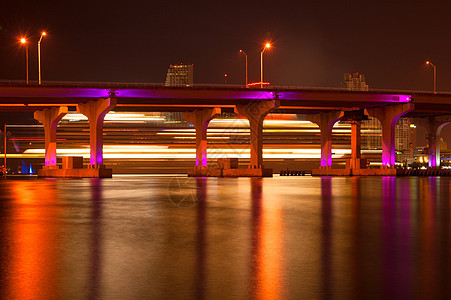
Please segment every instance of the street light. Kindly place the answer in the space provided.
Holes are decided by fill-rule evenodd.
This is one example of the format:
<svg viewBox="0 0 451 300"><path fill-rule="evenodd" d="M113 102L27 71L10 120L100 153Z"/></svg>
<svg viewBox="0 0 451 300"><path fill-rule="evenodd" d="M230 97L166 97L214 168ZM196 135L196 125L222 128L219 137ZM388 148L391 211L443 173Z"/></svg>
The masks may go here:
<svg viewBox="0 0 451 300"><path fill-rule="evenodd" d="M262 49L261 54L261 83L260 81L261 85L261 88L263 88L263 54L265 50L270 48L271 47L270 43L266 43L265 47Z"/></svg>
<svg viewBox="0 0 451 300"><path fill-rule="evenodd" d="M26 46L26 82L28 85L29 81L29 77L28 64L28 44L26 39L25 38L21 38L20 41L22 44Z"/></svg>
<svg viewBox="0 0 451 300"><path fill-rule="evenodd" d="M428 65L431 65L433 67L434 85L434 93L436 93L436 69L437 69L435 65L429 61L426 61L427 66Z"/></svg>
<svg viewBox="0 0 451 300"><path fill-rule="evenodd" d="M243 53L245 57L245 78L246 88L248 84L248 60L247 60L248 58L246 53L242 50L240 50L240 53Z"/></svg>
<svg viewBox="0 0 451 300"><path fill-rule="evenodd" d="M46 32L44 32L46 31L42 32L40 38L38 42L38 66L39 74L39 78L38 82L40 86L41 84L41 70L40 53L40 45L42 40L45 35L46 37Z"/></svg>

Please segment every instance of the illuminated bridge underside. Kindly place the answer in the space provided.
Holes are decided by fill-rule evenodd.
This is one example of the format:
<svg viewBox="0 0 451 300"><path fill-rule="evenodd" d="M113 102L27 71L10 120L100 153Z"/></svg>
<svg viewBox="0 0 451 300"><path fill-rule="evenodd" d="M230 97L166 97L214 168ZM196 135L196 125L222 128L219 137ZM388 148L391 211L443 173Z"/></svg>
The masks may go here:
<svg viewBox="0 0 451 300"><path fill-rule="evenodd" d="M408 93L404 91L372 91L366 92L348 91L337 89L301 89L297 90L278 88L256 89L234 88L172 88L164 87L142 88L122 88L123 85L99 84L94 89L92 85L72 87L74 85L44 86L33 86L0 84L0 110L34 110L50 106L73 106L93 99L115 97L117 101L117 107L125 109L129 107L151 111L187 111L205 107L218 107L231 109L238 104L245 104L251 101L266 100L278 98L281 106L276 111L282 113L313 113L334 110L351 110L375 107L410 102L415 104L415 109L407 114L407 116L446 115L451 112L451 94L417 93Z"/></svg>
<svg viewBox="0 0 451 300"><path fill-rule="evenodd" d="M237 112L246 116L251 124L251 168L261 168L262 142L261 128L267 113L307 114L315 117L310 119L320 127L322 143L321 166L325 168L331 168L331 129L334 123L343 118L356 123L352 134L354 162L350 164L357 169L360 164L360 120L350 116L359 115L345 112L363 112L380 120L382 125L383 145L382 163L385 168L394 168L394 127L401 116L420 118L427 129L430 142L440 141L437 137L442 127L451 120L445 116L451 115L451 94L395 91L348 91L337 89L294 89L273 87L261 89L234 87L198 87L176 88L157 86L133 87L123 84L96 84L76 85L66 84L37 86L20 84L4 84L0 85L0 110L9 111L36 111L48 108L66 106L79 108L82 104L103 99L114 102L114 110L154 111L176 111L185 112L219 108L224 112ZM98 120L91 124L102 127L104 112L87 111L85 114L93 113ZM440 164L431 156L436 157L440 147L431 147L434 153L430 153L432 166ZM196 134L205 135L206 126L199 126ZM101 149L101 142L95 139L91 143L91 148L94 144ZM99 150L97 160L101 162L101 151ZM200 147L200 151L207 150Z"/></svg>

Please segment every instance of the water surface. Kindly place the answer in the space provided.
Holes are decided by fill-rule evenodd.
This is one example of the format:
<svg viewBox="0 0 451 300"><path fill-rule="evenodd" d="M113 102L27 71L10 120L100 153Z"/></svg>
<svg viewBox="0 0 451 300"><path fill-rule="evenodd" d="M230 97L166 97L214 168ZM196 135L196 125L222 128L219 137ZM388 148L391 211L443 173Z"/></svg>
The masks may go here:
<svg viewBox="0 0 451 300"><path fill-rule="evenodd" d="M117 176L112 179L53 180L0 180L0 283L2 298L11 299L343 299L444 299L451 295L451 264L450 179L437 177L280 177L260 179L240 178L188 178L181 176Z"/></svg>

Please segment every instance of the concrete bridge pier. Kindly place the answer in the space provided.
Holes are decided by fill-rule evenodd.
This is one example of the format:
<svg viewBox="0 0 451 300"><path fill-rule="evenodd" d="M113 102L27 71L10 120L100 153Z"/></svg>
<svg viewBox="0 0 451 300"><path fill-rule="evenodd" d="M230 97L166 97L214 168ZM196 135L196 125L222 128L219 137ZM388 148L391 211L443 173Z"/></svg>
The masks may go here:
<svg viewBox="0 0 451 300"><path fill-rule="evenodd" d="M394 168L395 164L395 127L397 122L400 117L414 109L414 104L410 103L403 104L399 104L380 107L370 108L366 109L369 115L376 118L380 121L382 128L382 168Z"/></svg>
<svg viewBox="0 0 451 300"><path fill-rule="evenodd" d="M196 168L207 168L207 130L209 123L213 118L221 113L221 108L217 107L213 108L208 108L197 110L190 112L183 112L183 118L189 122L195 127L196 135Z"/></svg>
<svg viewBox="0 0 451 300"><path fill-rule="evenodd" d="M315 114L307 116L307 120L318 125L320 129L321 139L321 163L320 168L330 169L332 166L332 131L334 124L340 120L343 117L344 113L340 111L331 111L331 112Z"/></svg>
<svg viewBox="0 0 451 300"><path fill-rule="evenodd" d="M261 100L252 102L248 104L241 104L235 106L235 113L245 116L248 119L250 127L250 162L249 169L263 169L263 122L267 114L280 105L280 101L276 99L272 100Z"/></svg>
<svg viewBox="0 0 451 300"><path fill-rule="evenodd" d="M68 113L68 109L65 105L61 107L54 107L34 112L34 118L43 124L44 128L45 138L45 164L43 169L58 169L57 163L56 144L56 133L58 124L61 119Z"/></svg>
<svg viewBox="0 0 451 300"><path fill-rule="evenodd" d="M414 123L423 127L427 130L427 137L429 146L428 161L428 167L440 167L440 139L441 131L447 124L451 123L451 116L434 116L420 117L414 118Z"/></svg>
<svg viewBox="0 0 451 300"><path fill-rule="evenodd" d="M349 166L348 167L352 169L360 169L361 167L361 120L352 120L350 121L351 127L351 158L349 162Z"/></svg>
<svg viewBox="0 0 451 300"><path fill-rule="evenodd" d="M89 101L85 103L81 103L77 105L78 112L84 115L88 118L90 129L90 168L100 168L103 164L103 127L104 119L105 115L115 107L117 102L115 98L103 98L93 101Z"/></svg>

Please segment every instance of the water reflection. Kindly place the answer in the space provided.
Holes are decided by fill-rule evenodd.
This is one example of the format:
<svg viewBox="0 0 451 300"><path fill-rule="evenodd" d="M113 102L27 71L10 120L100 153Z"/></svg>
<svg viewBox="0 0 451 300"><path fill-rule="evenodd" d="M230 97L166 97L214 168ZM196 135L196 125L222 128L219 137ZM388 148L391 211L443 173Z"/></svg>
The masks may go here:
<svg viewBox="0 0 451 300"><path fill-rule="evenodd" d="M207 288L205 287L206 281L206 269L207 255L206 246L207 242L206 229L208 225L206 220L207 210L207 178L203 177L194 179L196 180L197 219L196 246L196 256L197 264L196 262L197 269L195 273L195 277L193 290L195 291L195 299L205 299L206 297L205 293Z"/></svg>
<svg viewBox="0 0 451 300"><path fill-rule="evenodd" d="M251 190L251 203L252 201L251 224L252 228L251 235L251 275L250 294L253 299L277 299L281 294L281 280L282 258L281 254L282 250L282 242L283 228L280 209L277 197L265 197L263 190L262 179L258 178L250 178Z"/></svg>
<svg viewBox="0 0 451 300"><path fill-rule="evenodd" d="M57 291L53 288L59 284L59 264L60 248L58 234L59 223L58 219L62 209L57 205L58 199L54 181L45 181L37 183L33 181L18 181L11 185L8 191L11 195L12 203L10 207L9 218L5 225L5 234L6 240L2 238L2 244L6 242L8 251L1 261L7 265L7 288L2 295L9 299L48 299L58 297ZM47 222L48 218L55 222Z"/></svg>
<svg viewBox="0 0 451 300"><path fill-rule="evenodd" d="M90 278L88 282L89 286L89 299L99 299L101 288L102 262L102 204L103 200L102 195L102 179L90 179L92 214L91 220L92 228L91 241Z"/></svg>
<svg viewBox="0 0 451 300"><path fill-rule="evenodd" d="M321 177L321 214L322 226L321 230L322 242L321 260L322 266L322 276L321 280L322 284L322 291L323 299L330 299L331 295L332 283L332 252L332 202L332 177Z"/></svg>
<svg viewBox="0 0 451 300"><path fill-rule="evenodd" d="M171 178L162 177L99 180L0 180L0 221L1 287L2 297L9 299L85 298L154 299L241 299L245 298L264 299L288 298L293 299L438 299L448 297L451 292L450 205L450 179L435 177L424 178L366 177L339 178L335 177L314 178L232 179L197 178L184 182L184 189L196 198L195 205L177 206L167 198Z"/></svg>

